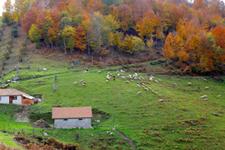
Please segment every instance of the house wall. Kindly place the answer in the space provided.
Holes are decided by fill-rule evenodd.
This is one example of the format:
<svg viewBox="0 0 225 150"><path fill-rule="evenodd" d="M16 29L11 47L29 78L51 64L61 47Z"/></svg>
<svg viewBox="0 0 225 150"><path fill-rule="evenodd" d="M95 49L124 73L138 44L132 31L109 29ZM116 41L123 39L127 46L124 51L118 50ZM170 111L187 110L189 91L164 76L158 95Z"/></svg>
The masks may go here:
<svg viewBox="0 0 225 150"><path fill-rule="evenodd" d="M66 129L67 127L67 129L74 128L91 128L91 118L83 118L82 120L76 119L70 119L66 120L62 119L55 119L54 122L54 127L57 128L62 128Z"/></svg>
<svg viewBox="0 0 225 150"><path fill-rule="evenodd" d="M0 96L0 104L9 104L9 96Z"/></svg>
<svg viewBox="0 0 225 150"><path fill-rule="evenodd" d="M17 96L17 99L15 100L13 100L13 104L20 105L22 104L22 96Z"/></svg>
<svg viewBox="0 0 225 150"><path fill-rule="evenodd" d="M1 96L0 100L0 104L9 104L10 103L9 100L9 96ZM16 99L17 100L13 100L13 104L20 105L22 104L22 96L17 96Z"/></svg>

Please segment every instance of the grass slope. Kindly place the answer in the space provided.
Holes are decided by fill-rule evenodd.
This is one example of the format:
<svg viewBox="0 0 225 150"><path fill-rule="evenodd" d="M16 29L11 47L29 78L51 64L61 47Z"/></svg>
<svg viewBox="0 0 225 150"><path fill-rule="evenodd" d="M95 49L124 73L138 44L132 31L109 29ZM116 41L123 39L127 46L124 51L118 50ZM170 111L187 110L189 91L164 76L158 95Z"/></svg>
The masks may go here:
<svg viewBox="0 0 225 150"><path fill-rule="evenodd" d="M106 82L105 78L108 71L104 70L92 69L87 72L79 69L74 71L66 69L66 65L55 67L50 60L44 60L49 63L46 63L35 66L30 70L21 70L21 78L26 75L26 80L11 84L11 86L28 92L32 94L43 94L44 101L38 105L32 106L31 110L34 114L41 115L51 112L52 106L92 106L92 107L110 114L110 118L103 122L93 129L83 130L56 130L54 129L45 131L51 136L66 143L79 143L83 149L99 149L103 147L107 147L107 149L117 149L121 148L119 143L123 140L112 129L114 128L125 133L130 139L134 141L138 149L223 149L225 145L225 139L224 135L225 131L224 125L225 121L225 89L224 82L220 82L200 77L159 76L153 81L149 81L147 77L143 74L145 84L158 94L156 94L151 91L146 91L142 88L138 87L139 81L128 82L123 79L117 79L114 81ZM11 126L0 124L0 129L9 130L15 126L18 131L22 129L31 133L30 125L15 123L11 118L7 118L3 121ZM52 86L54 78L54 74L57 74L57 91L53 93ZM46 67L49 71L38 71L37 66ZM110 138L116 139L110 147L108 140L100 140ZM85 80L88 84L85 86L79 85L79 80ZM208 95L208 101L201 100L202 95ZM13 72L4 78L6 80L13 76ZM107 131L114 132L113 136L108 135ZM127 143L122 149L130 149ZM38 134L41 134L41 130L37 129ZM111 71L114 75L118 72ZM35 79L27 79L29 76ZM124 72L124 76L128 74ZM191 85L187 84L191 81ZM80 138L76 138L78 134ZM98 145L95 143L103 143Z"/></svg>
<svg viewBox="0 0 225 150"><path fill-rule="evenodd" d="M3 133L0 133L0 143L4 145L8 145L6 146L10 148L22 150L23 148L16 143L13 138L13 136Z"/></svg>
<svg viewBox="0 0 225 150"><path fill-rule="evenodd" d="M137 148L141 150L156 149L207 149L211 150L218 149L224 149L225 145L225 83L216 81L209 78L197 77L163 76L157 75L153 81L149 80L146 74L140 74L145 78L141 81L128 81L125 79L119 78L114 81L106 82L105 76L110 69L112 74L118 74L114 69L118 67L102 69L91 68L87 73L84 68L78 67L73 70L68 70L69 65L62 61L56 61L33 54L29 56L29 64L25 62L20 63L21 70L19 72L21 81L15 83L11 83L10 86L24 91L30 94L42 94L44 101L41 103L30 108L31 114L37 117L44 117L51 123L50 115L52 106L91 106L110 115L109 119L103 121L92 129L83 130L83 129L64 130L50 129L46 130L34 128L28 123L16 123L14 115L22 108L17 106L0 105L0 131L6 131L8 135L0 135L0 141L8 145L14 142L12 138L13 134L20 132L30 135L44 136L44 132L48 133L48 137L53 137L65 143L79 143L82 149L131 149L131 145L112 129L115 129L124 133L130 140L134 141ZM13 68L15 61L9 61L16 57L19 47L14 47L10 58L7 62L7 68ZM15 71L6 74L1 82L4 82L15 77ZM8 38L4 36L0 50L0 56L4 54L5 46ZM52 88L55 75L57 75L57 91L53 92ZM81 80L85 80L87 85L82 87L79 83ZM139 87L143 82L149 90L145 90ZM209 100L202 100L200 97L207 94ZM126 76L130 73L119 73Z"/></svg>

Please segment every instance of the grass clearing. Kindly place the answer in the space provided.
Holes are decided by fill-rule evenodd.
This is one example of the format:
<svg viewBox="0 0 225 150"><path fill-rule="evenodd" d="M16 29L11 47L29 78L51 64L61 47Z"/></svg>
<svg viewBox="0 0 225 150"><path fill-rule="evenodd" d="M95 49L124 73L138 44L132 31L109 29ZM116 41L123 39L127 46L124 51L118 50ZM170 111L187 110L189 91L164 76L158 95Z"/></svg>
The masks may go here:
<svg viewBox="0 0 225 150"><path fill-rule="evenodd" d="M157 92L158 94L153 93L137 86L140 81L128 81L120 78L113 81L106 82L106 77L107 71L93 68L87 72L84 70L69 70L63 65L55 70L51 68L51 63L41 66L49 69L46 71L41 71L42 76L36 78L24 80L11 84L12 87L21 89L31 94L42 94L44 101L39 104L31 107L31 112L38 115L49 114L53 106L91 106L111 116L105 120L93 129L83 130L74 129L70 130L59 130L53 129L44 131L37 129L37 134L43 136L43 132L47 132L49 136L57 139L66 143L79 143L83 149L98 149L105 147L108 149L117 149L121 148L121 142L124 143L123 149L130 149L130 146L111 129L115 128L122 132L132 140L134 141L138 149L222 149L225 145L224 129L225 117L225 86L224 82L218 82L209 78L198 77L162 76L156 76L155 81L149 81L147 76L143 73L142 75L147 86ZM31 125L16 123L10 118L6 118L4 122L12 127L16 126L18 130L30 128L27 134L32 133ZM21 77L25 75L29 77L39 72L35 69L29 70L21 70ZM57 89L55 93L52 89L55 74L57 74ZM200 97L207 94L208 100L204 102ZM88 85L82 86L78 83L83 79ZM13 72L4 78L8 79L16 73ZM118 73L114 71L110 72L114 74ZM130 74L124 72L124 76ZM108 131L113 132L111 136ZM5 127L5 131L10 129Z"/></svg>
<svg viewBox="0 0 225 150"><path fill-rule="evenodd" d="M10 148L14 148L19 150L23 150L22 146L19 146L18 143L17 144L14 140L14 137L8 134L4 133L0 133L0 143L4 145L5 145Z"/></svg>

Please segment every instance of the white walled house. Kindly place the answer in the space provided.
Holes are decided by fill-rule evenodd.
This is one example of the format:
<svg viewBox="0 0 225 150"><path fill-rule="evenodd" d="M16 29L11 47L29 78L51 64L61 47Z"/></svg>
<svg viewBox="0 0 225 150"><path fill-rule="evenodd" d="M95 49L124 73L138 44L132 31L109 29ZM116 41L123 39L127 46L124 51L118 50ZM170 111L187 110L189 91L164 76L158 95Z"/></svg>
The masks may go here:
<svg viewBox="0 0 225 150"><path fill-rule="evenodd" d="M36 99L33 97L25 93L15 89L0 89L0 104L7 104L24 105L31 105L35 103Z"/></svg>
<svg viewBox="0 0 225 150"><path fill-rule="evenodd" d="M65 129L80 128L90 128L92 127L91 122L93 116L92 113L92 108L90 107L76 107L62 108L58 107L52 109L52 119L54 119L54 127L57 128Z"/></svg>

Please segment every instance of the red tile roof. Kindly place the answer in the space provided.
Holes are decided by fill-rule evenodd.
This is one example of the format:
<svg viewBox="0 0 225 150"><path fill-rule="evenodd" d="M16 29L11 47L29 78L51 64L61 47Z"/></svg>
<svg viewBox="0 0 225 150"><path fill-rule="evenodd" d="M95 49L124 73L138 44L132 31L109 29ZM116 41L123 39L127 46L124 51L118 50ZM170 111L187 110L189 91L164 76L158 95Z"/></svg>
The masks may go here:
<svg viewBox="0 0 225 150"><path fill-rule="evenodd" d="M93 114L92 116L92 108L90 107L64 107L66 108L56 107L58 108L53 108L52 111L52 118L55 119L68 119L85 118L92 118Z"/></svg>

